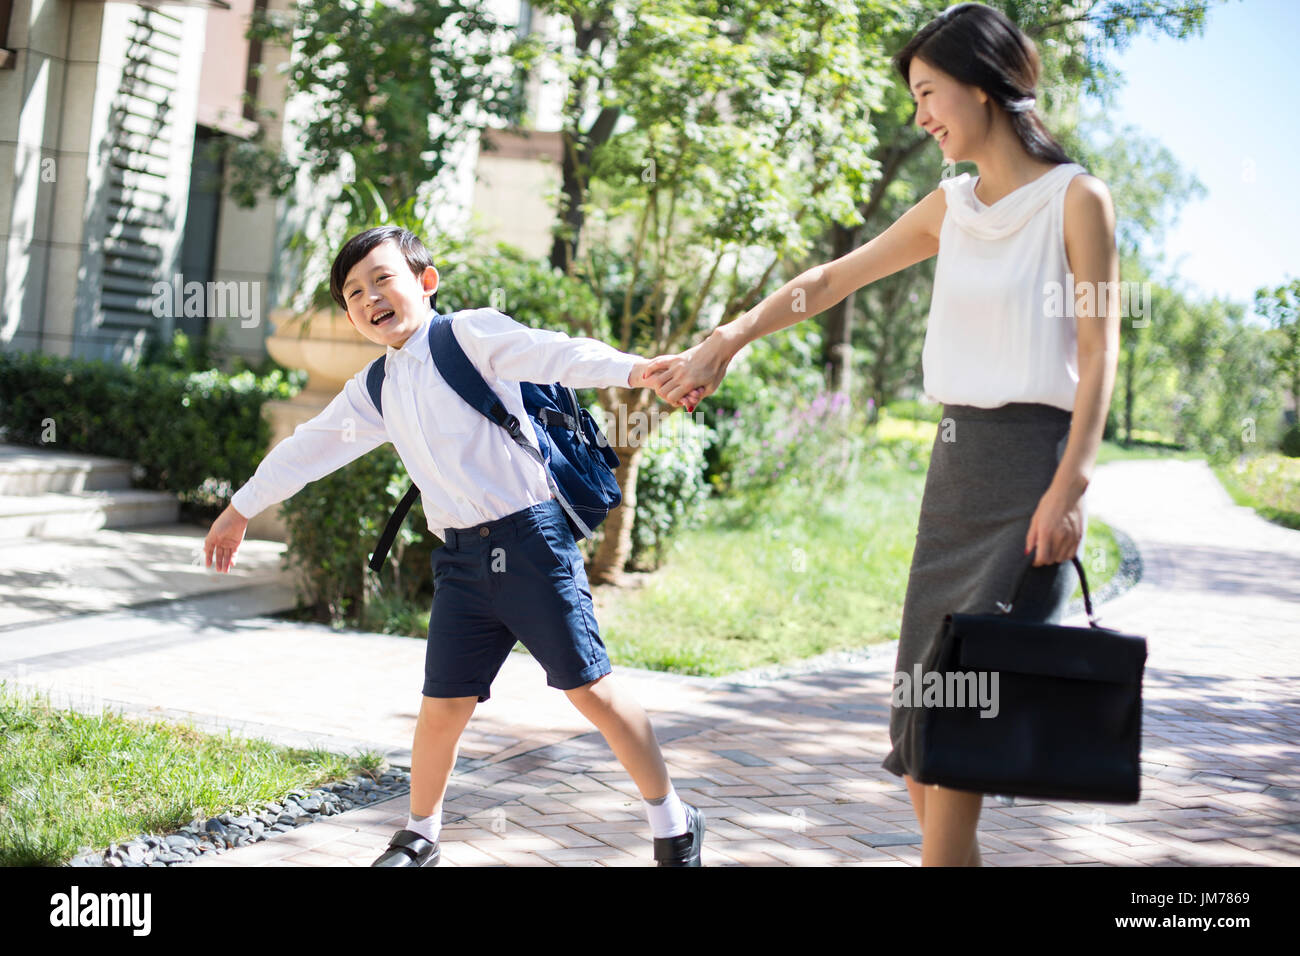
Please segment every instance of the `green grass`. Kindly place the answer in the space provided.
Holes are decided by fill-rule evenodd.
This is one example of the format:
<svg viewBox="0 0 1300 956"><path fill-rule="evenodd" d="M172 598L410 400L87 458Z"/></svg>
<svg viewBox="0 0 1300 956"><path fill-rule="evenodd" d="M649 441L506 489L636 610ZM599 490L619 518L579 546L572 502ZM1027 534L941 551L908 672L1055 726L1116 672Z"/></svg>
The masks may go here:
<svg viewBox="0 0 1300 956"><path fill-rule="evenodd" d="M293 750L257 740L207 734L187 725L147 722L106 711L94 716L54 708L44 696L16 692L0 680L0 866L58 865L77 855L80 848L100 849L142 834L167 834L193 821L225 812L243 812L276 800L293 789L313 787L362 772L375 773L382 763L379 755L367 752L351 758L318 751Z"/></svg>
<svg viewBox="0 0 1300 956"><path fill-rule="evenodd" d="M1290 458L1277 453L1257 456L1243 463L1235 462L1212 466L1213 470L1236 504L1252 508L1264 518L1289 528L1300 529L1300 458Z"/></svg>
<svg viewBox="0 0 1300 956"><path fill-rule="evenodd" d="M836 649L859 647L897 637L925 472L882 470L830 497L802 497L797 486L781 485L763 509L742 513L733 502L715 501L705 526L678 536L664 565L641 589L616 597L602 612L602 633L615 663L696 675L719 675L767 664L786 662Z"/></svg>

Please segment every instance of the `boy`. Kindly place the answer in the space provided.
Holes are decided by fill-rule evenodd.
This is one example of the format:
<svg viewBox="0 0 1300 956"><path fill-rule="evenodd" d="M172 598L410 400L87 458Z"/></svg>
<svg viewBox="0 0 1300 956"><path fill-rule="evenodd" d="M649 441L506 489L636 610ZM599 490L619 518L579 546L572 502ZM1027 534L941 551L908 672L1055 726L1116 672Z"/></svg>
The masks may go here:
<svg viewBox="0 0 1300 956"><path fill-rule="evenodd" d="M596 621L583 561L561 507L550 492L544 468L515 444L505 429L464 402L440 376L429 352L428 331L439 276L422 241L405 229L387 225L355 235L340 250L331 269L331 294L363 337L387 347L381 418L366 390L364 369L348 381L330 405L270 451L211 528L204 543L206 565L227 573L251 517L383 443L391 440L421 494L430 527L445 543L433 553L434 599L427 642L423 697L412 748L410 817L373 866L424 866L438 863L442 804L464 728L518 638L546 670L549 685L559 688L600 731L641 792L652 831L654 858L660 866L699 866L704 824L702 813L677 798L647 715L615 682ZM656 365L597 341L528 328L491 308L458 313L451 328L459 344L535 447L536 440L517 382L560 383L574 387L653 387Z"/></svg>

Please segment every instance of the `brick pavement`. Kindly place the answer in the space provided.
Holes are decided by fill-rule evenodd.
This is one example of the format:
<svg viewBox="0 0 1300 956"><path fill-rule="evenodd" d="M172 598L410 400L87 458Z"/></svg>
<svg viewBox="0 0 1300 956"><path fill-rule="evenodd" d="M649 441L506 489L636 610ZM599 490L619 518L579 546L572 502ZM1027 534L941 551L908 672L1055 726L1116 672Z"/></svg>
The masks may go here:
<svg viewBox="0 0 1300 956"><path fill-rule="evenodd" d="M1133 806L986 800L978 831L985 865L1295 865L1300 862L1300 693L1300 533L1272 525L1232 504L1202 462L1134 461L1100 467L1090 491L1090 512L1123 529L1141 549L1147 573L1135 589L1098 609L1105 625L1148 637L1141 800ZM918 865L920 850L916 822L902 782L879 767L886 752L893 651L888 645L864 661L751 686L617 669L654 718L679 793L708 815L705 865ZM23 681L52 690L94 683L101 698L138 711L194 716L277 740L372 746L399 763L408 753L422 661L422 641L250 620L183 633L81 662L64 656L42 668L29 659ZM637 794L605 745L526 655L515 654L469 725L444 809L443 866L647 865L651 845ZM407 816L405 796L311 824L273 839L202 859L197 866L368 865ZM266 671L249 675L242 664L259 659Z"/></svg>

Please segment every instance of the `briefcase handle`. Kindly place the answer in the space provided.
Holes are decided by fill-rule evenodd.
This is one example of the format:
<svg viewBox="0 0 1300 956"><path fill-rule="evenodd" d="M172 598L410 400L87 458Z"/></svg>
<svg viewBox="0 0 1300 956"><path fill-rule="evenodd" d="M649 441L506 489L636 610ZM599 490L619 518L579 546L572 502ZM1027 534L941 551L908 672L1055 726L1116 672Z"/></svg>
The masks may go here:
<svg viewBox="0 0 1300 956"><path fill-rule="evenodd" d="M1099 628L1098 619L1094 614L1084 568L1076 556L1070 558L1078 574L1081 584L1085 607L1090 627ZM1025 565L1021 571L1012 594L1012 601L1007 603L996 602L1000 613L1009 614L1013 608L1015 600L1019 597L1021 588L1030 568L1033 564L1035 555L1031 554L1027 559Z"/></svg>

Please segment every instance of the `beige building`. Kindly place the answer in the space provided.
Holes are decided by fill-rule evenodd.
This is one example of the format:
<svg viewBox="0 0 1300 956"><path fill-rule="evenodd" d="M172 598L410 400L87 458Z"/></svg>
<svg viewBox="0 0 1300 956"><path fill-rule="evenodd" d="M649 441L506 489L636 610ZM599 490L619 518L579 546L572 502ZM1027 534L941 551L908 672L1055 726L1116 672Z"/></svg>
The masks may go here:
<svg viewBox="0 0 1300 956"><path fill-rule="evenodd" d="M270 313L287 295L284 244L306 206L266 200L251 210L237 207L222 188L223 169L206 148L225 137L251 138L259 121L241 100L248 91L278 114L265 136L294 157L294 118L310 112L311 103L285 103L282 73L286 51L249 42L243 35L253 7L288 8L288 0L190 0L147 4L93 0L0 0L0 348L124 362L135 362L151 339L169 340L175 328L194 336L216 336L233 352L260 359ZM468 142L448 180L441 222L450 228L474 226L539 256L548 253L559 177L558 94L532 78L530 111L542 133L497 133L498 150L489 153ZM524 30L550 29L523 2L496 0L493 12ZM330 194L321 183L298 182L299 200Z"/></svg>

